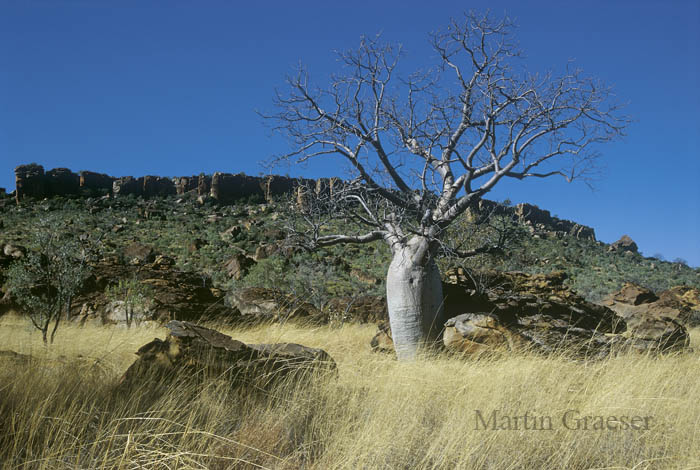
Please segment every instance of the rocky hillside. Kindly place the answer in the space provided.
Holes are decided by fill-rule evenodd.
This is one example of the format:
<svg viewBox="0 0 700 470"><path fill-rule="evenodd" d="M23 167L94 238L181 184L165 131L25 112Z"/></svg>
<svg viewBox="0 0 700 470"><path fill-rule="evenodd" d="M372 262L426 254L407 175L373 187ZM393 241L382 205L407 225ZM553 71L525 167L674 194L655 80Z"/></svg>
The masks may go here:
<svg viewBox="0 0 700 470"><path fill-rule="evenodd" d="M151 284L167 286L153 309L184 311L180 319L193 319L193 310L186 303L218 303L210 312L235 307L237 292L245 288L268 288L272 286L281 293L299 298L320 311L333 303L333 316L354 315L358 305L368 308L374 296L382 296L390 252L383 244L329 247L310 254L285 246L286 233L282 226L284 200L294 199L295 180L278 177L257 178L223 174L185 178L114 178L87 172L75 173L58 169L46 172L36 164L17 168L18 187L14 195L0 195L0 266L6 266L26 248L31 249L30 236L41 219L52 218L60 229L73 234L90 233L100 235L101 251L91 302L106 302L99 294L110 282L109 275L150 279ZM513 207L485 201L452 227L450 236L475 246L494 236L494 231L507 229L512 235L506 250L500 255L484 255L461 262L449 259L440 260L442 272L458 267L470 273L478 289L489 289L492 276L485 275L490 271L518 271L534 275L563 271L567 273L566 284L587 300L598 303L630 281L656 294L676 286L700 287L700 270L685 265L642 256L633 240L626 236L610 245L595 240L594 229L551 216L548 211L524 203ZM476 228L470 221L485 211L491 214L490 223Z"/></svg>

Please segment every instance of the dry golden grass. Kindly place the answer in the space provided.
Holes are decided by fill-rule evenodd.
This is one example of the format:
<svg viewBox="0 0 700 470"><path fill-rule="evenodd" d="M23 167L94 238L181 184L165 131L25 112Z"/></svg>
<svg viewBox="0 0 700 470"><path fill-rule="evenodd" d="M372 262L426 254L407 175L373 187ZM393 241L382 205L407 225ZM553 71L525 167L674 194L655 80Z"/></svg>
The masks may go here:
<svg viewBox="0 0 700 470"><path fill-rule="evenodd" d="M340 378L320 380L309 390L286 383L266 397L240 397L218 382L197 390L176 389L152 403L139 399L147 391L137 390L127 396L114 395L112 386L134 357L133 352L154 337L165 337L165 329L62 328L53 347L45 351L38 336L19 318L0 318L1 347L38 357L30 363L10 358L0 359L0 460L3 468L135 468L412 469L657 469L700 468L700 359L698 352L658 358L626 354L603 362L577 363L558 357L541 358L528 354L472 360L437 355L408 364L370 353L367 344L375 329L370 326L352 325L337 329L277 325L244 329L218 328L245 342L295 342L325 349L339 362ZM561 420L566 410L578 410L579 415L651 416L649 429L601 430L566 429ZM487 419L495 409L503 416L535 415L552 419L552 430L517 429L505 430L477 429L477 409ZM698 330L692 335L697 349Z"/></svg>

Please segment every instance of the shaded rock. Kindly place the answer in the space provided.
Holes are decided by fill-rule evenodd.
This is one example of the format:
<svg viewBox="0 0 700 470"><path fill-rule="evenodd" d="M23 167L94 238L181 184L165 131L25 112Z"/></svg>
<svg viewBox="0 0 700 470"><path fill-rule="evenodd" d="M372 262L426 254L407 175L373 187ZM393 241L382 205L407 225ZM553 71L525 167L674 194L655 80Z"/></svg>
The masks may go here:
<svg viewBox="0 0 700 470"><path fill-rule="evenodd" d="M690 344L688 331L680 322L668 317L658 317L651 315L644 315L638 313L627 318L628 332L625 334L628 339L627 344L632 348L640 352L674 352L681 351L687 348Z"/></svg>
<svg viewBox="0 0 700 470"><path fill-rule="evenodd" d="M212 178L208 175L202 174L198 176L197 183L197 192L198 196L204 196L206 197L210 195L211 187L211 182Z"/></svg>
<svg viewBox="0 0 700 470"><path fill-rule="evenodd" d="M224 269L229 277L235 280L239 280L247 274L249 269L256 264L256 261L252 258L242 253L237 253L230 258L225 264Z"/></svg>
<svg viewBox="0 0 700 470"><path fill-rule="evenodd" d="M187 322L173 321L166 326L170 331L165 340L156 339L140 348L136 354L140 357L125 371L120 384L123 391L156 377L159 389L177 380L188 382L210 379L227 380L234 387L241 387L250 392L266 388L283 380L306 381L319 374L337 373L336 363L325 351L291 343L247 345L217 331Z"/></svg>
<svg viewBox="0 0 700 470"><path fill-rule="evenodd" d="M137 264L149 263L154 261L156 256L155 250L151 247L137 242L133 242L123 249L123 254L126 259Z"/></svg>
<svg viewBox="0 0 700 470"><path fill-rule="evenodd" d="M291 177L271 175L266 177L265 177L262 183L266 202L272 202L277 197L285 195L291 195L296 187L296 180Z"/></svg>
<svg viewBox="0 0 700 470"><path fill-rule="evenodd" d="M142 178L143 182L142 195L147 198L158 196L176 195L176 188L174 183L171 179L163 177L147 175Z"/></svg>
<svg viewBox="0 0 700 470"><path fill-rule="evenodd" d="M242 233L242 228L239 226L236 225L232 226L226 230L220 233L220 238L224 241L230 242L233 239L237 237Z"/></svg>
<svg viewBox="0 0 700 470"><path fill-rule="evenodd" d="M196 191L198 187L198 176L191 176L187 177L177 177L172 180L175 186L176 194L181 195L191 191Z"/></svg>
<svg viewBox="0 0 700 470"><path fill-rule="evenodd" d="M638 253L638 248L636 243L627 235L623 235L620 239L610 245L608 249L610 251L612 251Z"/></svg>
<svg viewBox="0 0 700 470"><path fill-rule="evenodd" d="M47 196L56 196L75 195L79 193L80 183L80 177L67 168L56 168L46 172L45 176Z"/></svg>
<svg viewBox="0 0 700 470"><path fill-rule="evenodd" d="M110 313L110 300L105 294L106 287L123 279L137 279L149 287L150 304L141 319L145 321L155 321L161 323L171 320L188 320L214 319L229 321L236 319L238 314L224 303L224 292L210 286L207 278L193 272L183 272L174 267L173 259L159 255L152 263L135 265L121 264L112 260L104 260L94 266L92 275L81 292L74 299L71 314L74 319L82 323L111 324L114 320L121 321L119 313Z"/></svg>
<svg viewBox="0 0 700 470"><path fill-rule="evenodd" d="M624 321L610 309L587 301L569 288L565 283L567 276L565 272L532 275L518 272L483 272L470 277L461 269L447 271L446 276L449 281L443 285L446 317L451 318L464 313L491 312L497 316L502 324L527 326L548 324L608 333L617 333L625 330ZM476 285L473 278L478 278L480 285Z"/></svg>
<svg viewBox="0 0 700 470"><path fill-rule="evenodd" d="M108 193L112 190L114 178L108 175L89 171L79 171L80 185L81 189L91 195L98 195L102 193Z"/></svg>
<svg viewBox="0 0 700 470"><path fill-rule="evenodd" d="M15 197L17 203L28 197L41 198L46 196L46 187L44 175L44 170L43 166L36 164L28 164L26 165L21 165L15 168L15 185L16 183Z"/></svg>
<svg viewBox="0 0 700 470"><path fill-rule="evenodd" d="M700 290L698 289L685 286L676 286L659 294L659 302L663 305L674 306L679 310L685 311L680 317L684 319L687 324L691 326L696 326L700 325Z"/></svg>
<svg viewBox="0 0 700 470"><path fill-rule="evenodd" d="M210 194L213 199L223 204L228 204L240 199L249 198L257 198L261 203L265 197L265 193L261 184L262 179L249 176L242 173L238 174L233 174L217 172L212 177Z"/></svg>
<svg viewBox="0 0 700 470"><path fill-rule="evenodd" d="M135 195L142 195L142 177L140 181L131 176L127 176L125 177L117 178L113 180L112 189L112 193L116 196L124 196L132 194Z"/></svg>
<svg viewBox="0 0 700 470"><path fill-rule="evenodd" d="M651 290L631 283L626 283L621 290L609 296L609 304L619 303L636 306L641 304L654 302L658 300L658 297Z"/></svg>
<svg viewBox="0 0 700 470"><path fill-rule="evenodd" d="M296 297L274 289L255 287L238 289L231 294L231 304L240 315L244 321L285 321L291 319L304 319L315 322L322 322L324 316L315 306Z"/></svg>

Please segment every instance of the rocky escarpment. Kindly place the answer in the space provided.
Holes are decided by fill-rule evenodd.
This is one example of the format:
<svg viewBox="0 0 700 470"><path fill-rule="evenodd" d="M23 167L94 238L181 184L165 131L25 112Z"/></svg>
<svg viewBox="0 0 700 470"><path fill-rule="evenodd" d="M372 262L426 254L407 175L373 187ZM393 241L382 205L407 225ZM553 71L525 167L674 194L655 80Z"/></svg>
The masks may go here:
<svg viewBox="0 0 700 470"><path fill-rule="evenodd" d="M594 229L590 227L576 223L576 222L552 216L549 211L542 209L535 205L524 203L518 204L514 206L507 206L497 202L483 199L479 201L474 207L470 208L470 216L476 217L493 214L494 215L507 215L517 220L527 226L531 233L550 233L559 237L566 235L572 236L578 239L596 240Z"/></svg>
<svg viewBox="0 0 700 470"><path fill-rule="evenodd" d="M223 204L229 204L239 200L270 201L276 197L293 195L301 187L316 187L318 192L328 186L320 180L297 179L285 176L271 175L263 177L248 176L242 173L236 174L217 172L212 175L166 177L149 175L138 177L131 176L117 177L86 171L75 173L66 168L57 168L45 172L40 164L19 165L15 170L16 189L15 198L18 203L28 198L42 198L73 195L92 196L110 194L117 196L133 195L148 198L177 195L193 192L200 196L207 196Z"/></svg>
<svg viewBox="0 0 700 470"><path fill-rule="evenodd" d="M16 185L15 198L18 203L27 198L40 198L56 196L77 195L95 196L107 193L111 191L114 178L107 175L86 171L75 173L66 168L56 168L45 172L41 165L32 164L18 166L15 170L15 177Z"/></svg>
<svg viewBox="0 0 700 470"><path fill-rule="evenodd" d="M136 195L145 198L184 194L191 192L204 197L209 197L222 204L230 204L239 200L260 201L270 201L276 197L294 195L300 208L308 204L309 192L319 195L331 195L343 181L337 178L301 179L275 175L261 177L219 172L209 175L178 176L173 178L149 175L138 177L131 176L117 177L82 170L77 174L66 168L56 168L46 172L40 164L21 165L15 169L16 185L15 198L18 203L27 198L42 198L55 196L78 195L91 196L109 194L116 196ZM534 233L550 233L559 236L568 235L581 239L595 240L594 228L552 216L550 212L531 204L523 203L510 207L490 200L481 200L470 210L473 216L486 214L509 215L526 225Z"/></svg>

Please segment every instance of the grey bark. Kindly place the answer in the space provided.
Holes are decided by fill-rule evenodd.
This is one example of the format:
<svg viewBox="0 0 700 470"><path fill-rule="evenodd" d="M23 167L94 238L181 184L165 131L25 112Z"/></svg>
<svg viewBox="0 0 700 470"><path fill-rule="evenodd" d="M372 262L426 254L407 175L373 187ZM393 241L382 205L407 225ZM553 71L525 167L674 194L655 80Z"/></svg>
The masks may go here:
<svg viewBox="0 0 700 470"><path fill-rule="evenodd" d="M388 270L386 283L388 310L395 349L399 360L414 360L422 347L437 339L443 324L443 300L441 279L439 271L431 252L429 240L424 237L414 237L404 245L394 247L392 261Z"/></svg>

